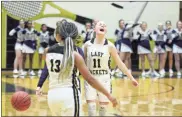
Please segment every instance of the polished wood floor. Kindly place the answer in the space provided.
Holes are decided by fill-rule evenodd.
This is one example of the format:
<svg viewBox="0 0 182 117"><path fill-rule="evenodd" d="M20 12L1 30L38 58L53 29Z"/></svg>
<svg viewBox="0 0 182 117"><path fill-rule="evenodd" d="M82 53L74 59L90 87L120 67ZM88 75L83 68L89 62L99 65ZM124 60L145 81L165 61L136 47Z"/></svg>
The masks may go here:
<svg viewBox="0 0 182 117"><path fill-rule="evenodd" d="M107 112L107 115L120 116L118 115L125 116L178 116L182 115L182 79L180 78L138 78L139 86L137 87L132 86L131 81L126 78L112 78L112 91L114 96L116 96L119 101L119 105L116 110L112 108L111 103ZM51 113L48 107L47 102L46 95L48 88L48 79L44 85L43 90L45 94L43 97L38 97L35 95L35 91L38 80L38 77L13 78L12 74L8 72L3 72L2 79L2 115L5 116L51 116ZM32 101L31 107L27 111L23 112L19 112L12 108L10 101L12 94L16 91L25 91L29 93L31 97ZM85 102L84 93L84 88L82 94L83 111L86 116L87 114L87 106ZM83 79L82 84L83 86Z"/></svg>

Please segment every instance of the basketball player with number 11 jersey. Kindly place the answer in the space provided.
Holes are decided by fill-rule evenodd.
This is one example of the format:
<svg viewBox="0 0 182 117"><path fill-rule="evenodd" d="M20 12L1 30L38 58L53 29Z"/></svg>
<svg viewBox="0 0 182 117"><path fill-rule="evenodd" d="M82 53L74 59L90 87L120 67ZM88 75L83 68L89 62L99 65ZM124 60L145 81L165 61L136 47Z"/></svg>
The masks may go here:
<svg viewBox="0 0 182 117"><path fill-rule="evenodd" d="M105 33L106 35L107 29L105 23L101 21L99 21L96 25L94 31L95 29L96 34L96 38L89 41L85 43L84 48L84 54L87 65L88 68L94 77L96 77L96 80L102 84L108 92L111 92L111 88L110 69L110 57L111 55L118 66L132 81L135 86L139 85L138 84L138 83L133 77L124 64L120 59L120 58L114 45L105 38ZM106 96L96 91L96 89L92 88L85 80L85 92L86 98L88 105L88 115L91 116L97 116L96 111L96 105L95 101L97 98L98 95L99 103L100 107L99 108L99 116L105 116L107 111L107 106L109 103L109 101Z"/></svg>

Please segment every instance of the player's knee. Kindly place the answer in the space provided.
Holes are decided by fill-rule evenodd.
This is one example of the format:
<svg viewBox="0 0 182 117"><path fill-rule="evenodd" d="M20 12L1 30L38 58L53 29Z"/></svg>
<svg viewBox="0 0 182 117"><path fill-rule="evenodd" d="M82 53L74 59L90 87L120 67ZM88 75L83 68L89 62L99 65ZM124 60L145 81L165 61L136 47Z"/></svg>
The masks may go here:
<svg viewBox="0 0 182 117"><path fill-rule="evenodd" d="M91 116L96 116L96 103L95 102L91 102L89 103L88 104L88 115Z"/></svg>
<svg viewBox="0 0 182 117"><path fill-rule="evenodd" d="M141 61L145 61L145 57L143 56L139 57L141 58Z"/></svg>
<svg viewBox="0 0 182 117"><path fill-rule="evenodd" d="M107 107L108 103L104 103L106 104L100 104L99 111L99 116L105 116L107 111Z"/></svg>
<svg viewBox="0 0 182 117"><path fill-rule="evenodd" d="M175 61L179 61L180 60L179 55L175 55Z"/></svg>

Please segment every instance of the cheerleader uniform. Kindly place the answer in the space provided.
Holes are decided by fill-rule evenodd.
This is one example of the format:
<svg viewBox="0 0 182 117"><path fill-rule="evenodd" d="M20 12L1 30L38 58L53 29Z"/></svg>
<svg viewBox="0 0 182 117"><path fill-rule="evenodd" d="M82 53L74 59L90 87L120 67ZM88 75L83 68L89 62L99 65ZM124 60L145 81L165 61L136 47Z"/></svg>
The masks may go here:
<svg viewBox="0 0 182 117"><path fill-rule="evenodd" d="M16 37L17 41L16 39L15 48L13 49L18 50L22 50L23 40L24 42L22 32L24 29L25 28L22 28L19 26L13 29L9 32L9 35L12 36L16 33L17 34Z"/></svg>
<svg viewBox="0 0 182 117"><path fill-rule="evenodd" d="M170 40L172 40L172 33L173 29L166 29L165 32L167 36L166 45L165 44L166 51L172 51L172 44L173 46L172 42L170 45L168 42Z"/></svg>
<svg viewBox="0 0 182 117"><path fill-rule="evenodd" d="M117 50L120 51L121 47L121 39L122 29L118 29L120 30L116 29L115 32L116 39L115 43L114 43Z"/></svg>
<svg viewBox="0 0 182 117"><path fill-rule="evenodd" d="M95 34L93 29L90 29L90 30L86 32L85 38L83 43L85 43L93 38L95 38Z"/></svg>
<svg viewBox="0 0 182 117"><path fill-rule="evenodd" d="M46 47L47 49L49 42L49 40L51 37L50 38L51 34L47 31L45 32L40 32L40 36L39 37L40 41L40 45L39 50L38 49L39 54L43 54Z"/></svg>
<svg viewBox="0 0 182 117"><path fill-rule="evenodd" d="M133 51L132 50L132 46L130 38L131 38L130 31L132 27L132 25L130 25L126 24L124 28L122 29L120 33L121 33L121 36L119 41L118 41L120 45L121 43L120 48L120 52L127 52L132 53Z"/></svg>
<svg viewBox="0 0 182 117"><path fill-rule="evenodd" d="M177 53L182 54L182 31L177 30L179 29L175 29L172 31L173 45L173 53Z"/></svg>
<svg viewBox="0 0 182 117"><path fill-rule="evenodd" d="M88 41L96 37L96 34L93 29L90 29L90 30L86 32L83 43L86 43ZM82 49L84 52L84 44L83 44ZM83 31L82 34L84 33Z"/></svg>
<svg viewBox="0 0 182 117"><path fill-rule="evenodd" d="M150 31L149 30L143 31L144 30L140 30L137 32L138 40L138 47L137 45L138 54L147 54L151 53L151 49L149 40L152 40Z"/></svg>
<svg viewBox="0 0 182 117"><path fill-rule="evenodd" d="M30 30L26 28L23 32L24 36L23 51L23 53L27 53L31 54L35 52L36 48L36 40L37 36L39 36L37 31L32 28L30 29L32 30Z"/></svg>
<svg viewBox="0 0 182 117"><path fill-rule="evenodd" d="M155 30L154 30L153 34L153 38L155 42L155 46L153 51L155 52L153 53L159 53L157 54L163 53L167 52L166 51L165 47L167 38L166 32L164 30L161 32L157 29Z"/></svg>

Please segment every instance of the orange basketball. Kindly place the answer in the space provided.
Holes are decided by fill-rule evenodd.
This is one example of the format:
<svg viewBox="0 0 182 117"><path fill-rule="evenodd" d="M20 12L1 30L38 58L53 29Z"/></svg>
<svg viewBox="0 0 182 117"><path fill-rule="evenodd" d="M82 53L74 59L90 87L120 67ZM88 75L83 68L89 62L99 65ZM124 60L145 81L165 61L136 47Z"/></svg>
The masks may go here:
<svg viewBox="0 0 182 117"><path fill-rule="evenodd" d="M12 97L11 99L11 103L14 109L16 109L18 111L24 111L28 109L30 107L31 103L31 99L28 93L21 91L17 91L19 92L15 92Z"/></svg>

